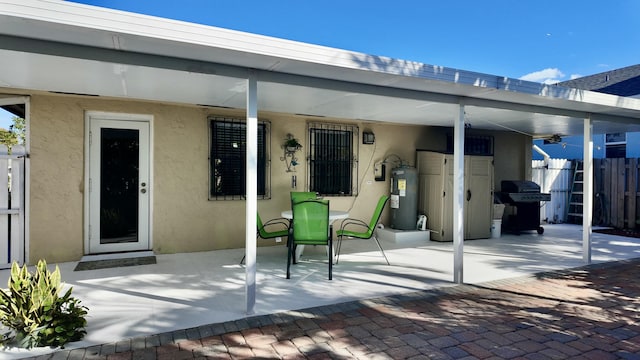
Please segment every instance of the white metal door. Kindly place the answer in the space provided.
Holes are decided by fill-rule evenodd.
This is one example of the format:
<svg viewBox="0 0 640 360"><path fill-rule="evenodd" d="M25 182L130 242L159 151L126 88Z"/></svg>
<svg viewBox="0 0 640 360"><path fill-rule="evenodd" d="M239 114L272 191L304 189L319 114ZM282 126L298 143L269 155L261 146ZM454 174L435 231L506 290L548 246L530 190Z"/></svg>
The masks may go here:
<svg viewBox="0 0 640 360"><path fill-rule="evenodd" d="M89 114L89 164L88 185L89 189L88 208L88 252L92 254L113 252L150 250L149 228L150 210L150 168L149 163L150 153L150 121L134 116L122 120L115 115L103 114Z"/></svg>

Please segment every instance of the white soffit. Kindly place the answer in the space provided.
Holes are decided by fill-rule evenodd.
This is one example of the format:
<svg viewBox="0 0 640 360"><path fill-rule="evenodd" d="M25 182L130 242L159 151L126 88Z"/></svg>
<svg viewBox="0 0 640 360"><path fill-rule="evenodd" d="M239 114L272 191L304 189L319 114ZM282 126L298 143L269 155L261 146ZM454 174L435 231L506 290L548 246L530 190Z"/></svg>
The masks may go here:
<svg viewBox="0 0 640 360"><path fill-rule="evenodd" d="M224 106L241 108L245 106L245 96L242 79L175 71L147 67L118 64L96 61L37 54L30 54L12 51L0 50L0 69L11 69L0 73L0 86L50 91L54 92L171 102L208 105L217 104Z"/></svg>

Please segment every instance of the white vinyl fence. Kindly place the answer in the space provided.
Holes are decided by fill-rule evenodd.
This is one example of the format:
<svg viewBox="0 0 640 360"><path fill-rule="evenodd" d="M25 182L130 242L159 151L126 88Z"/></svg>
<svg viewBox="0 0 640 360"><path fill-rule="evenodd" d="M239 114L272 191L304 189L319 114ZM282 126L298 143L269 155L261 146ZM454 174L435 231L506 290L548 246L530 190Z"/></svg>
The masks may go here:
<svg viewBox="0 0 640 360"><path fill-rule="evenodd" d="M572 166L572 161L565 159L549 159L547 164L544 160L532 160L532 180L540 186L542 193L551 193L551 201L543 203L541 203L540 215L540 219L549 223L562 223L566 221L566 215L568 208L568 199L573 179Z"/></svg>
<svg viewBox="0 0 640 360"><path fill-rule="evenodd" d="M4 145L0 145L0 269L9 268L14 260L23 265L24 261L24 218L24 157L25 151L23 146L14 146L12 149L12 154L8 154L8 150Z"/></svg>

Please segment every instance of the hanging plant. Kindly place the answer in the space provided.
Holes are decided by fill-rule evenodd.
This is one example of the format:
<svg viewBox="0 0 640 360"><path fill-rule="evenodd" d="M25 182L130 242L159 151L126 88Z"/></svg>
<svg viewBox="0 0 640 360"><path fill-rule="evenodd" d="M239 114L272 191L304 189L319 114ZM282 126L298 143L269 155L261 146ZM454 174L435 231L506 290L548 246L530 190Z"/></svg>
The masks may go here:
<svg viewBox="0 0 640 360"><path fill-rule="evenodd" d="M292 153L301 149L303 147L302 146L298 140L291 134L287 134L287 136L284 141L283 146L287 152L291 152Z"/></svg>
<svg viewBox="0 0 640 360"><path fill-rule="evenodd" d="M282 146L284 150L284 155L280 160L285 161L287 172L295 172L295 166L298 165L298 161L295 155L296 152L302 148L302 146L298 140L291 134L287 134Z"/></svg>

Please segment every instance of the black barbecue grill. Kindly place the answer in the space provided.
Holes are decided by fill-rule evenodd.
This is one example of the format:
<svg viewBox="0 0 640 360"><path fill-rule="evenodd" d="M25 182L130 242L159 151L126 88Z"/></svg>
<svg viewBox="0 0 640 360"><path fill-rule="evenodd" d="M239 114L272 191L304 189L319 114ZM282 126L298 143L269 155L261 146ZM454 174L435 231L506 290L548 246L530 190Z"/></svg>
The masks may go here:
<svg viewBox="0 0 640 360"><path fill-rule="evenodd" d="M514 207L515 211L510 212L506 220L505 228L519 234L522 230L535 230L540 234L544 234L544 229L540 224L540 202L552 200L550 193L541 193L539 185L532 181L512 180L503 180L501 183L501 192L497 193L500 201L507 205Z"/></svg>

